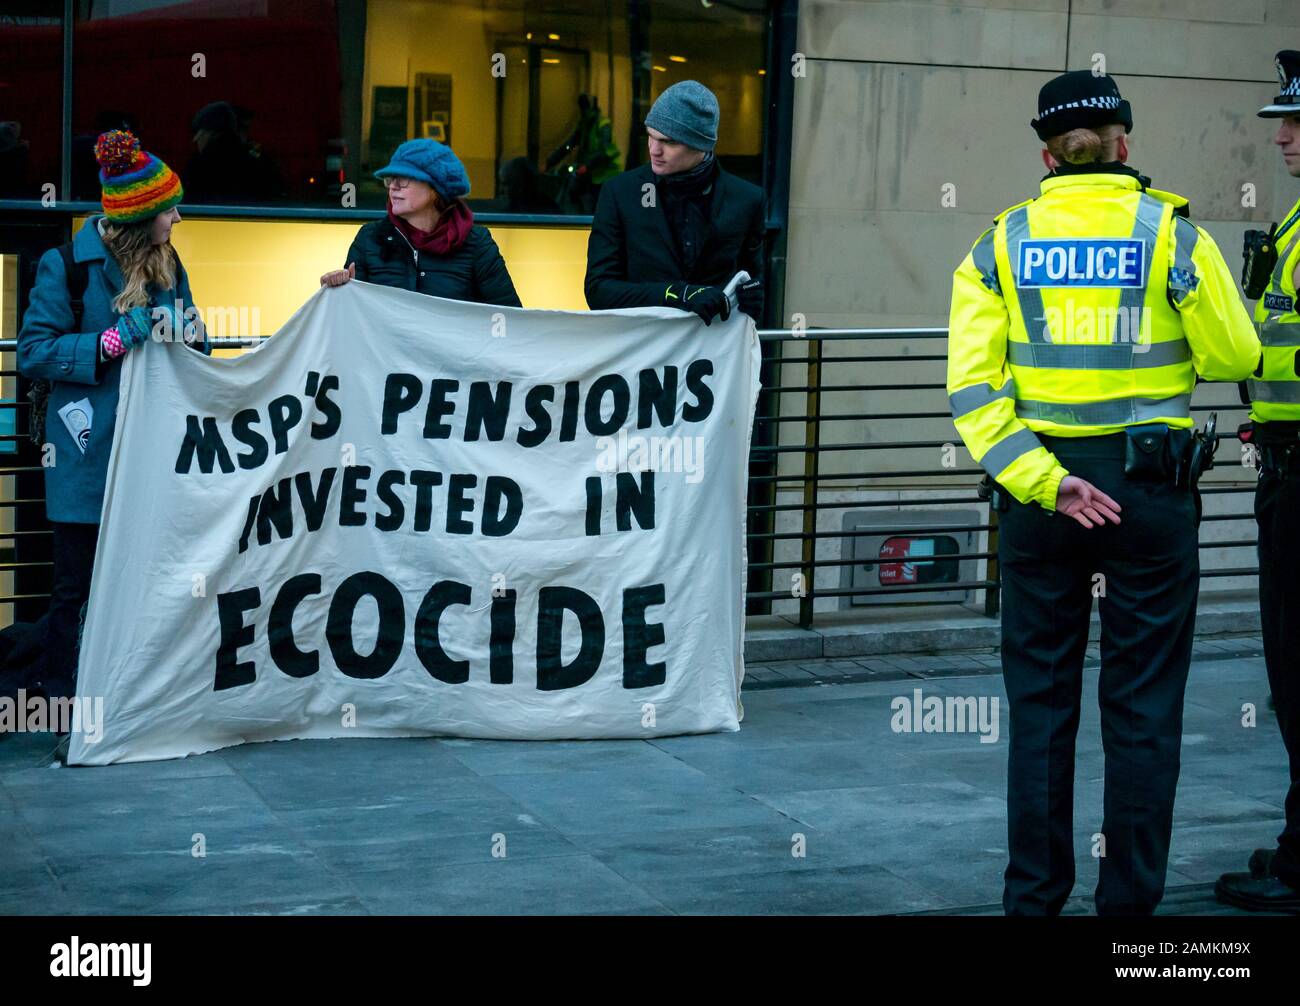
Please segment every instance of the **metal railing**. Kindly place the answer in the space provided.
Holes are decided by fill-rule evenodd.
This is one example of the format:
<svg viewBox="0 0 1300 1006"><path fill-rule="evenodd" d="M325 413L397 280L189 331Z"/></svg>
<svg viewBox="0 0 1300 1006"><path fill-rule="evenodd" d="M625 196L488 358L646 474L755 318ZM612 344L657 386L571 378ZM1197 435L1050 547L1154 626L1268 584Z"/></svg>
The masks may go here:
<svg viewBox="0 0 1300 1006"><path fill-rule="evenodd" d="M799 557L775 561L768 546L763 560L751 563L751 570L789 570L798 575L790 590L749 590L751 612L755 601L797 603L798 624L811 627L818 598L888 597L916 601L913 595L984 592L982 611L991 618L998 614L997 515L975 491L984 473L969 457L951 422L946 393L946 328L855 328L851 329L761 330L760 338L783 349L802 343L802 355L792 357L783 352L765 368L776 377L766 381L756 421L754 456L798 456L803 464L751 475L749 512L791 513L801 518L797 531L749 528L750 548L796 539ZM985 576L926 584L835 587L819 586L817 573L844 566L879 567L899 560L825 555L825 543L836 540L844 545L858 537L970 532L985 536L986 546L925 561L961 569L963 559L984 563ZM897 508L897 522L864 530L818 530L817 515L829 510ZM909 520L906 507L978 509L984 516L978 522L927 527ZM1227 521L1249 522L1250 534L1240 538L1200 541L1200 549L1254 549L1254 515L1248 505L1243 512L1205 513L1201 527ZM897 422L925 425L943 434L925 439L890 439L873 436L874 427ZM1193 415L1220 412L1219 430L1233 427L1224 417L1245 410L1239 401L1216 401L1192 405ZM1202 496L1253 494L1253 478L1239 484L1202 482ZM799 502L756 501L756 489L766 483L798 493ZM903 451L909 461L933 451L934 465L872 463L883 452ZM1255 576L1256 566L1201 570L1202 578ZM803 412L773 409L773 403L788 395L802 396ZM802 426L802 444L778 432L785 423ZM827 428L860 426L860 436L828 436ZM965 466L939 464L940 451L966 458ZM825 499L837 482L853 497L845 500ZM826 380L828 370L851 369L848 381ZM908 397L905 403L872 408L890 395ZM822 461L846 456L852 460L827 471ZM1220 400L1226 388L1236 398L1234 385L1208 385ZM852 395L866 407L834 408ZM886 490L899 491L899 499L870 498ZM891 365L904 365L907 371L890 379ZM1218 433L1218 442L1236 439L1234 432ZM934 372L930 380L917 373L929 368Z"/></svg>
<svg viewBox="0 0 1300 1006"><path fill-rule="evenodd" d="M751 445L747 529L749 559L748 612L765 613L793 607L803 628L813 625L819 599L878 597L924 604L927 595L961 593L967 605L983 591L982 611L992 618L998 613L997 516L975 492L983 471L971 461L953 427L947 407L944 369L946 328L857 328L853 329L760 330L764 350L763 379ZM15 432L0 439L17 444L10 463L0 462L0 476L12 476L0 508L22 512L10 531L0 531L0 572L15 573L15 590L0 594L0 603L26 604L29 612L48 596L50 563L39 455L25 434L28 404L22 394L0 406L15 411ZM936 563L983 563L984 575L952 581L847 588L819 582L847 567L879 568L898 559L845 556L844 551L855 537L969 532L984 537L984 546L927 560ZM896 508L897 521L864 530L819 528L818 517L840 511ZM975 522L928 527L909 521L907 507L977 509L982 516ZM879 429L892 423L925 424L939 434L917 439L887 439ZM1252 493L1254 485L1203 482L1203 496ZM1253 535L1253 512L1206 513L1201 526L1226 521L1246 521ZM1256 575L1255 566L1202 570L1202 578ZM1255 538L1201 541L1201 548L1254 548ZM260 337L212 339L215 349L236 349L258 344ZM1239 401L1192 405L1193 413L1241 411ZM845 426L862 431L856 436L832 435ZM826 381L844 368L849 370L848 381ZM0 340L0 351L14 351L15 340ZM879 460L905 451L904 463ZM907 396L903 403L884 404L890 396ZM960 454L966 465L941 463ZM894 366L906 368L889 380ZM1220 442L1235 435L1220 432Z"/></svg>

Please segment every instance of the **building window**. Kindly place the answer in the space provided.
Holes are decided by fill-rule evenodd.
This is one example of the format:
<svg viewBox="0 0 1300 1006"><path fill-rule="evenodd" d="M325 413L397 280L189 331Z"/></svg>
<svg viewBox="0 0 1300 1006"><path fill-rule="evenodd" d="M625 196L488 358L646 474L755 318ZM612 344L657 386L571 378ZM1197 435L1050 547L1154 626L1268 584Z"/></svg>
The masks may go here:
<svg viewBox="0 0 1300 1006"><path fill-rule="evenodd" d="M131 128L146 146L179 172L190 204L339 205L346 145L344 3L312 0L77 0L73 47L73 93L72 186L74 199L97 200L100 193L93 150L95 136L109 128Z"/></svg>
<svg viewBox="0 0 1300 1006"><path fill-rule="evenodd" d="M62 86L63 4L57 0L3 0L0 4L0 199L26 199L57 198L61 174L62 153L61 104Z"/></svg>
<svg viewBox="0 0 1300 1006"><path fill-rule="evenodd" d="M477 211L589 214L599 179L644 160L644 115L659 92L676 80L697 78L717 93L722 111L717 154L726 168L757 182L761 177L766 11L762 2L701 4L696 0L556 0L542 7L519 0L76 0L73 45L73 136L69 156L74 200L99 199L93 140L104 129L126 127L181 174L188 204L382 209L386 195L372 174L404 139L429 136L449 143L465 164L471 180L471 203ZM41 10L50 21L11 26L0 20L2 44L27 62L5 63L5 69L30 64L43 84L20 89L29 105L15 112L40 125L42 161L28 175L58 177L61 43L58 6L27 0L30 21ZM22 35L42 31L42 57Z"/></svg>
<svg viewBox="0 0 1300 1006"><path fill-rule="evenodd" d="M548 3L544 9L515 0L460 3L437 0L370 0L367 6L364 130L361 177L368 201L382 203L382 192L368 178L402 139L423 135L448 140L470 172L472 204L480 211L587 214L593 211L595 188L606 175L644 160L643 117L655 97L672 82L695 77L718 93L723 121L717 154L730 169L757 181L761 176L765 11L760 3L747 11L729 3L706 8L695 0Z"/></svg>

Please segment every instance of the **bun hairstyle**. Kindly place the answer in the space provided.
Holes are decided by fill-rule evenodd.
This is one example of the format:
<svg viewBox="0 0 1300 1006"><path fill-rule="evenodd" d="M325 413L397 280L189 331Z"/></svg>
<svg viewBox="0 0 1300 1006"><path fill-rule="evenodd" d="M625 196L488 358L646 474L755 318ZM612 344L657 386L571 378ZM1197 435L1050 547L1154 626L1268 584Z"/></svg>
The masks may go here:
<svg viewBox="0 0 1300 1006"><path fill-rule="evenodd" d="M1045 144L1049 152L1058 162L1079 165L1116 159L1116 140L1126 132L1121 124L1107 124L1091 128L1075 128L1046 140Z"/></svg>

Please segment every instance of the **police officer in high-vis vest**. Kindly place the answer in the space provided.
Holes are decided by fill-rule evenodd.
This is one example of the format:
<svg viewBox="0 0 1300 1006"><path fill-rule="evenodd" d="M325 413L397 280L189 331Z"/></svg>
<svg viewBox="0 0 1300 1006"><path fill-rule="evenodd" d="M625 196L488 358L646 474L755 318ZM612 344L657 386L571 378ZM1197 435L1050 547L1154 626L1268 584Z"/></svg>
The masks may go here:
<svg viewBox="0 0 1300 1006"><path fill-rule="evenodd" d="M967 447L992 479L991 505L999 512L1003 671L1010 707L1008 802L1009 864L1005 874L1004 907L1008 914L1057 914L1073 889L1075 844L1099 856L1098 913L1150 914L1163 896L1179 762L1184 692L1189 668L1198 584L1196 479L1208 444L1194 432L1189 406L1196 379L1240 382L1256 368L1260 346L1222 256L1209 235L1189 221L1187 199L1150 188L1149 180L1125 164L1133 115L1112 79L1081 70L1057 77L1042 87L1033 127L1046 146L1040 196L1001 213L954 273L947 385L954 422ZM1100 598L1102 666L1098 683L1105 765L1104 820L1073 825L1074 752L1090 613L1094 598Z"/></svg>
<svg viewBox="0 0 1300 1006"><path fill-rule="evenodd" d="M1300 205L1299 201L1269 233L1248 231L1243 284L1249 297L1258 299L1254 315L1263 349L1261 366L1247 383L1251 404L1249 440L1257 450L1260 469L1255 505L1259 529L1259 586L1265 659L1277 718L1289 759L1290 785L1284 802L1286 822L1275 849L1259 849L1249 859L1249 872L1224 874L1215 887L1220 899L1247 909L1300 912L1300 315L1297 311L1297 287L1300 282ZM1287 50L1275 56L1282 92L1257 114L1281 120L1275 138L1291 175L1300 179L1300 51Z"/></svg>

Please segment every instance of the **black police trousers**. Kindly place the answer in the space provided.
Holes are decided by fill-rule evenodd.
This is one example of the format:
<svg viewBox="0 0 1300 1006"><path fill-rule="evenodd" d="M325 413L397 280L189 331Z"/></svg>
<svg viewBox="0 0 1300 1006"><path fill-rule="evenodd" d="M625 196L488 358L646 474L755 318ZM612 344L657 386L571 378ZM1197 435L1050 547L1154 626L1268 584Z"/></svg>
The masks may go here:
<svg viewBox="0 0 1300 1006"><path fill-rule="evenodd" d="M1266 437L1258 437L1266 454L1255 498L1255 511L1259 528L1259 584L1262 631L1267 672L1280 730L1288 756L1290 784L1285 799L1285 828L1278 838L1278 848L1273 867L1274 874L1293 887L1300 888L1300 444L1291 448L1289 464L1274 462Z"/></svg>
<svg viewBox="0 0 1300 1006"><path fill-rule="evenodd" d="M1098 914L1150 914L1163 896L1180 757L1184 694L1190 665L1198 585L1197 510L1193 492L1167 483L1134 482L1124 475L1124 435L1082 438L1039 437L1071 473L1092 483L1119 503L1121 522L1087 529L1069 517L1014 500L1001 516L998 549L1001 576L1002 662L1010 712L1007 806L1009 853L1003 901L1006 914L1056 915L1075 886L1075 845L1099 857ZM1095 596L1099 599L1101 667L1098 694L1105 765L1103 821L1085 821L1076 836L1074 825L1074 759L1090 613Z"/></svg>

